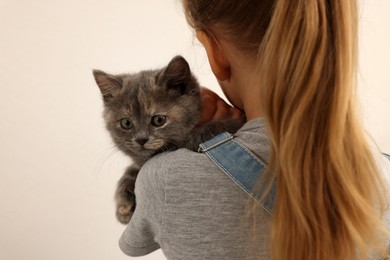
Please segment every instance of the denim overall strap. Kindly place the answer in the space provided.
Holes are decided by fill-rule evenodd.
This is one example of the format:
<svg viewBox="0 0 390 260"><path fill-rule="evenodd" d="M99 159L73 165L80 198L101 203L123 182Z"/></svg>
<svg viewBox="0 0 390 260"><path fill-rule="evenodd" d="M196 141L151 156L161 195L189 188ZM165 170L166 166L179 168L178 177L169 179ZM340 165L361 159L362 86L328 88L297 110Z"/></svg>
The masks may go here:
<svg viewBox="0 0 390 260"><path fill-rule="evenodd" d="M204 153L229 177L242 189L250 196L260 203L263 208L264 208L271 216L276 198L276 186L274 181L271 190L265 198L261 197L267 189L266 185L259 185L258 191L254 192L253 189L257 183L267 165L264 163L245 147L234 140L234 135L226 132L216 136L200 145L198 152Z"/></svg>

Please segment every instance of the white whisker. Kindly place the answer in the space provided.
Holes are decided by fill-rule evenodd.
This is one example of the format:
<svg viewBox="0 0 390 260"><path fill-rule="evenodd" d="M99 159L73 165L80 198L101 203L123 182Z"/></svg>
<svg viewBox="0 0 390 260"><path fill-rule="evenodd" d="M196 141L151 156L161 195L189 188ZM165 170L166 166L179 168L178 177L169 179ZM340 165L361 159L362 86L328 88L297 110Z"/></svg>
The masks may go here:
<svg viewBox="0 0 390 260"><path fill-rule="evenodd" d="M117 164L119 158L123 158L123 153L111 142L110 142L100 146L100 147L96 152L96 154L92 157L94 157L93 161L96 162L93 172L94 176L98 179L99 175L103 173L103 169L107 167L111 168L110 166L114 165L118 165L118 162ZM111 172L110 169L108 172ZM104 171L105 174L107 171Z"/></svg>

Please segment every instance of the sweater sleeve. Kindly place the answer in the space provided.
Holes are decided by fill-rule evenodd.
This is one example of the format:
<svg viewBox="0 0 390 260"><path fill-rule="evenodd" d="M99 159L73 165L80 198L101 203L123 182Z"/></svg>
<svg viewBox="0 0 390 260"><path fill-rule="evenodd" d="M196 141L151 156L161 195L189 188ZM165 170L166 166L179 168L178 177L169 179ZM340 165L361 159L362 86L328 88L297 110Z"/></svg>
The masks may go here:
<svg viewBox="0 0 390 260"><path fill-rule="evenodd" d="M164 211L165 189L164 173L166 170L160 158L165 156L163 155L158 155L147 162L140 171L135 184L136 208L130 222L123 233L119 241L119 247L126 255L133 256L142 256L150 253L160 248L162 224L163 215Z"/></svg>

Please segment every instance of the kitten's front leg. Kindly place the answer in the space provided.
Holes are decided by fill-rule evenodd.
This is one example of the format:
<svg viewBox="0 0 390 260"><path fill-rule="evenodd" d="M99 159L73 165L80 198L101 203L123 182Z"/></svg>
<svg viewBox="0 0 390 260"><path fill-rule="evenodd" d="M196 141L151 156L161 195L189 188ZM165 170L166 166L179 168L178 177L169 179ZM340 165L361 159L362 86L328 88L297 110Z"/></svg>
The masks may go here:
<svg viewBox="0 0 390 260"><path fill-rule="evenodd" d="M132 165L127 168L124 174L121 178L118 183L117 188L115 195L116 207L116 216L119 222L123 224L128 224L134 212L136 205L134 189L135 189L135 183L139 170L140 169Z"/></svg>

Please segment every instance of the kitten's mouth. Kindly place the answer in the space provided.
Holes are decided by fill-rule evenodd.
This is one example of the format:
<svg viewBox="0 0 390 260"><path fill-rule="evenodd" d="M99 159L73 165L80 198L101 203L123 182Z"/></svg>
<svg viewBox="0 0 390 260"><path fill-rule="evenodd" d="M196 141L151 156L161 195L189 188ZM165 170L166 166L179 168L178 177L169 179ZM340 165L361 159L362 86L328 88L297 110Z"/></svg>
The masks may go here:
<svg viewBox="0 0 390 260"><path fill-rule="evenodd" d="M178 149L178 145L173 142L160 139L159 140L155 140L155 141L151 143L147 143L141 146L140 149L142 151L155 154L167 151L172 151Z"/></svg>
<svg viewBox="0 0 390 260"><path fill-rule="evenodd" d="M142 146L141 146L139 150L141 152L152 153L160 148L149 148Z"/></svg>
<svg viewBox="0 0 390 260"><path fill-rule="evenodd" d="M167 143L163 145L162 146L155 150L155 154L157 154L163 152L169 151L173 151L178 149L178 146L176 144L172 143Z"/></svg>

